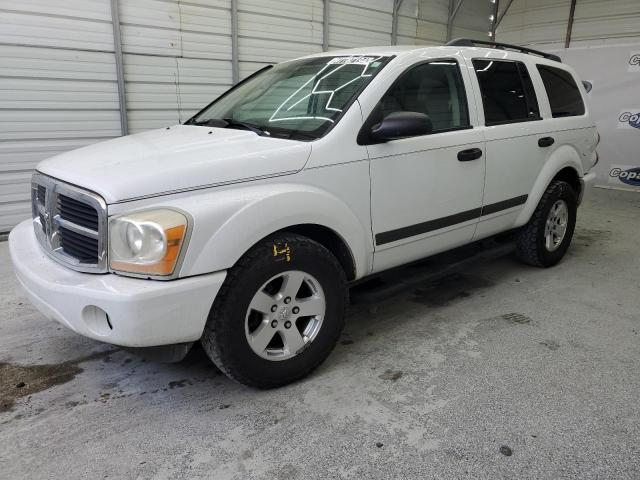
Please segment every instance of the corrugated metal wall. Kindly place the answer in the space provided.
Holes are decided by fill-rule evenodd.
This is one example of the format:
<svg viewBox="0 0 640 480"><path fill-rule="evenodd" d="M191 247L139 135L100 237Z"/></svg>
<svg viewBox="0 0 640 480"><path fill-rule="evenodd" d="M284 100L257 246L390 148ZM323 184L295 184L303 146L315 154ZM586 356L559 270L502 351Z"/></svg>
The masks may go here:
<svg viewBox="0 0 640 480"><path fill-rule="evenodd" d="M449 13L449 0L432 0L428 2L417 0L404 0L400 7L398 19L398 44L434 45L441 44L446 41L447 31L447 25Z"/></svg>
<svg viewBox="0 0 640 480"><path fill-rule="evenodd" d="M329 34L329 49L356 47L366 45L389 45L391 41L393 0L352 0L343 2L337 1L331 1L330 7Z"/></svg>
<svg viewBox="0 0 640 480"><path fill-rule="evenodd" d="M6 232L19 221L29 216L29 179L34 166L44 158L91 143L120 135L121 131L112 20L109 0L1 0L0 6L0 232ZM128 124L131 133L183 122L232 84L232 0L118 0ZM239 79L268 64L321 51L323 47L324 0L237 0L237 18ZM391 44L393 0L330 0L328 43L330 49ZM438 44L445 41L451 0L404 0L399 12L397 44Z"/></svg>
<svg viewBox="0 0 640 480"><path fill-rule="evenodd" d="M0 144L0 232L8 230L19 221L30 215L29 198L29 181L32 169L43 158L101 140L120 135L120 129L112 28L109 3L102 0L67 0L63 3L44 0L3 0L0 6Z"/></svg>
<svg viewBox="0 0 640 480"><path fill-rule="evenodd" d="M489 1L471 1L465 0L462 5L452 27L452 38L469 38L490 40L489 34L491 22L489 18L494 9L494 4ZM509 0L500 0L500 5L505 3Z"/></svg>
<svg viewBox="0 0 640 480"><path fill-rule="evenodd" d="M196 111L231 85L231 29L229 0L192 0L188 3L159 0L120 0L120 18L128 120L130 134L136 132L178 123L187 119Z"/></svg>
<svg viewBox="0 0 640 480"><path fill-rule="evenodd" d="M577 0L576 5L570 46L581 46L634 43L640 42L640 0ZM570 9L571 0L515 0L497 29L496 40L504 42L525 45L536 45L551 49L564 48Z"/></svg>
<svg viewBox="0 0 640 480"><path fill-rule="evenodd" d="M270 64L322 51L323 39L323 0L282 0L267 2L260 0L238 0L238 37L240 78L244 78L259 69Z"/></svg>

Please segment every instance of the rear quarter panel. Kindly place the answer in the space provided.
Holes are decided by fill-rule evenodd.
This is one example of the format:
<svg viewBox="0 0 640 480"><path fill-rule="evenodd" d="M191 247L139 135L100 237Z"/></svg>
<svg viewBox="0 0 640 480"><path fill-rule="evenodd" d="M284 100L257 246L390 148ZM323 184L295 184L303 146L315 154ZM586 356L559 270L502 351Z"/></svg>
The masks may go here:
<svg viewBox="0 0 640 480"><path fill-rule="evenodd" d="M579 77L573 68L565 64L559 65L555 62L543 58L527 55L525 60L537 93L539 105L544 126L544 135L553 137L555 141L554 145L550 148L549 155L541 169L532 187L527 201L517 218L515 227L526 224L533 213L546 189L558 172L564 168L569 167L575 169L579 177L583 176L593 167L593 155L596 145L596 133L595 124L590 115L588 98ZM543 82L536 65L547 65L552 67L565 69L571 73L580 91L585 108L585 115L559 118L553 118L547 93Z"/></svg>

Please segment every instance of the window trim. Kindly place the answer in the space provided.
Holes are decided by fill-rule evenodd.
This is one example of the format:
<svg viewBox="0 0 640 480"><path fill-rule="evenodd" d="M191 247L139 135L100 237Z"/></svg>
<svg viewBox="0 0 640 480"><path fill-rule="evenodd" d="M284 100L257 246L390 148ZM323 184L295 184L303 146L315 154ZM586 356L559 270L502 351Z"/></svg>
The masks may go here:
<svg viewBox="0 0 640 480"><path fill-rule="evenodd" d="M412 138L416 138L457 131L473 129L475 127L471 124L469 100L460 62L456 57L441 57L439 58L433 58L414 63L405 68L379 98L374 107L360 129L357 136L357 144L362 146L386 143L397 140L392 140L388 142L382 142L376 141L370 138L370 130L374 123L375 119L373 118L376 108L384 97L412 70L425 64L446 61L452 61L456 63L462 84L462 99L465 103L467 107L467 121L469 125L440 130L426 134L410 136L396 139L401 140Z"/></svg>
<svg viewBox="0 0 640 480"><path fill-rule="evenodd" d="M579 117L583 117L587 115L587 106L581 90L578 83L579 79L576 79L572 73L568 70L551 65L536 63L536 69L540 78L549 106L549 111L552 119L557 119ZM553 111L553 109L549 92L542 76L541 67L544 68L558 70L567 73L573 81L576 90L582 105L583 112L581 114L571 115L560 115L556 116Z"/></svg>
<svg viewBox="0 0 640 480"><path fill-rule="evenodd" d="M532 105L532 99L530 93L533 93L533 100L535 100L535 104L537 112L537 117L527 117L530 118L537 118L542 119L541 114L540 104L537 96L535 91L535 87L533 83L533 79L531 73L527 67L526 63L520 61L516 61L517 70L521 80L523 87L523 91L525 96L525 100L527 105L527 109L530 110L530 106ZM523 74L523 68L526 73L528 77L531 87L531 91L525 88L525 84Z"/></svg>
<svg viewBox="0 0 640 480"><path fill-rule="evenodd" d="M521 60L501 59L497 59L493 58L489 59L485 57L476 57L471 59L471 64L478 86L480 94L480 102L482 109L484 120L484 127L497 126L528 122L533 121L539 121L543 120L541 113L540 105L538 97L536 94L531 73L527 67L526 63ZM482 96L482 87L474 64L473 63L474 60L490 61L495 62L511 63L515 64L517 73L520 80L521 87L525 97L525 102L528 109L531 103L531 98L525 87L521 69L521 65L525 68L530 78L537 107L538 115L534 117L527 117L527 118L488 122L486 117L485 106Z"/></svg>

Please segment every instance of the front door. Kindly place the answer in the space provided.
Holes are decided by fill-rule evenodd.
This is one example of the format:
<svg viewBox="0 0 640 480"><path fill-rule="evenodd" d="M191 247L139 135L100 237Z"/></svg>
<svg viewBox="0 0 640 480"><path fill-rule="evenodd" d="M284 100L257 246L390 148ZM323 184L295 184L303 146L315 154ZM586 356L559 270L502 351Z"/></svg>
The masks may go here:
<svg viewBox="0 0 640 480"><path fill-rule="evenodd" d="M403 111L419 112L429 115L433 124L433 132L427 135L405 138L368 146L370 161L372 226L375 246L374 271L379 271L471 242L481 211L485 171L484 138L481 132L471 126L467 91L469 82L468 75L463 77L458 61L454 59L441 59L424 62L413 66L400 76L383 97L371 114L381 119L394 112Z"/></svg>

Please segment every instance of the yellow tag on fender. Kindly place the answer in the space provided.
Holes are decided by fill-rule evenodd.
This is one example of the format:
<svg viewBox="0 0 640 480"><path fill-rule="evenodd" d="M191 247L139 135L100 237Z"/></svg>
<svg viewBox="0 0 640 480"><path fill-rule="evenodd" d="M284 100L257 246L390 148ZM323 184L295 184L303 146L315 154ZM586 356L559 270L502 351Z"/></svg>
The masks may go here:
<svg viewBox="0 0 640 480"><path fill-rule="evenodd" d="M284 261L291 262L291 250L287 243L283 245L273 244L272 253L273 251L273 256L277 261L281 261L286 260Z"/></svg>

